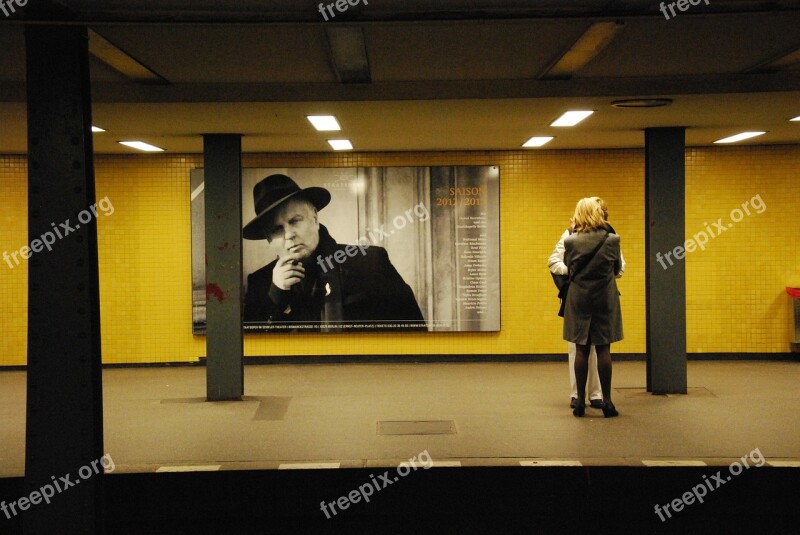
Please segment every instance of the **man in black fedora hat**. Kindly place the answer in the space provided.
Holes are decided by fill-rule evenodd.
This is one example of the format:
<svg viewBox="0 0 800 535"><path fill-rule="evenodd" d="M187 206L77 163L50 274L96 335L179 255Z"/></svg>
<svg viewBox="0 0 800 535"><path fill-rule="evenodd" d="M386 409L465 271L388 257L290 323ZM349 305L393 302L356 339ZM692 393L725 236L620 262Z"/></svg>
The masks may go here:
<svg viewBox="0 0 800 535"><path fill-rule="evenodd" d="M318 212L330 203L331 195L327 189L316 187L301 189L288 175L276 174L262 179L254 188L255 218L243 228L243 238L251 240L267 240L280 251L277 260L249 275L244 314L244 322L279 323L292 330L426 330L425 322L412 291L391 263L385 249L375 246L369 247L338 244L318 220ZM347 258L340 262L324 264L319 258Z"/></svg>

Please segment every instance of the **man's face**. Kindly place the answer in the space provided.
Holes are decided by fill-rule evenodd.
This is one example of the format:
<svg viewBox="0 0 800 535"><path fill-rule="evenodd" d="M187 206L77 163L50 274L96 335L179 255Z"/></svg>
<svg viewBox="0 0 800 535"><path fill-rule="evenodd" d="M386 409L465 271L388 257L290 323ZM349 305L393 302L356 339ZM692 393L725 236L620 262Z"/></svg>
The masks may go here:
<svg viewBox="0 0 800 535"><path fill-rule="evenodd" d="M319 242L319 225L316 211L308 201L294 198L289 200L276 209L271 225L268 230L269 241L279 251L279 255L296 254L300 260L310 257L317 247Z"/></svg>

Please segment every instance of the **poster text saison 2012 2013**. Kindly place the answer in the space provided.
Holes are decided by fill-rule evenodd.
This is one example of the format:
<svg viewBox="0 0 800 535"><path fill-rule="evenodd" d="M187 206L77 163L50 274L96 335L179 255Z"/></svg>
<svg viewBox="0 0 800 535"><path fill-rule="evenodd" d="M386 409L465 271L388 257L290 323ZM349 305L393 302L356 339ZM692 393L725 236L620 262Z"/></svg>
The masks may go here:
<svg viewBox="0 0 800 535"><path fill-rule="evenodd" d="M499 168L495 166L422 166L414 167L294 168L244 169L242 176L242 220L245 225L258 217L254 189L258 183L262 189L273 186L275 174L290 178L300 191L292 199L320 187L330 194L330 201L315 213L319 228L306 229L306 237L293 235L295 231L282 227L275 239L243 239L244 325L245 332L467 332L500 330L500 287ZM198 169L191 173L192 207L193 333L204 334L206 300L215 298L207 294L205 272L204 170ZM281 258L302 248L303 280L291 286L287 292L274 290L272 280ZM274 207L257 222L275 223L277 211ZM319 240L313 251L294 244Z"/></svg>

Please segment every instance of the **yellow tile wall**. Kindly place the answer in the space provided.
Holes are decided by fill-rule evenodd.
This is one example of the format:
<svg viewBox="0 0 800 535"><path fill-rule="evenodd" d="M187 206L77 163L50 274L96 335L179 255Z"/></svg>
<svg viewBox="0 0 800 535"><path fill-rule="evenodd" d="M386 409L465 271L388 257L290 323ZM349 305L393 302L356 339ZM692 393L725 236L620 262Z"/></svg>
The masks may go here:
<svg viewBox="0 0 800 535"><path fill-rule="evenodd" d="M163 362L191 361L204 354L204 339L194 337L191 332L191 238L189 180L190 169L202 166L202 155L107 155L96 157L96 192L99 199L107 195L116 209L112 216L98 218L98 249L101 307L101 328L103 361L110 363Z"/></svg>
<svg viewBox="0 0 800 535"><path fill-rule="evenodd" d="M21 262L18 266L12 258L11 262L12 268L4 259L0 259L0 365L20 365L26 362L25 356L27 351L27 305L28 301L27 284L28 263L18 255ZM27 244L27 164L27 156L0 156L0 255L4 252L11 254Z"/></svg>
<svg viewBox="0 0 800 535"><path fill-rule="evenodd" d="M792 302L784 290L791 278L800 281L800 178L798 174L800 145L688 149L687 156L686 191L687 200L686 235L690 237L706 229L706 224L716 233L714 222L721 223L728 230L711 239L704 250L687 254L687 345L690 352L789 352L789 342L794 338ZM730 212L756 196L760 196L766 208L760 215L750 207L751 215L734 215L742 221L733 223Z"/></svg>
<svg viewBox="0 0 800 535"><path fill-rule="evenodd" d="M557 292L547 269L547 260L556 242L567 226L578 198L598 194L608 201L613 224L622 237L626 260L630 265L642 264L643 228L634 222L643 219L643 154L637 150L611 151L475 152L313 154L277 154L247 155L243 161L246 167L406 166L411 165L501 165L501 272L502 293L501 332L470 334L450 333L391 335L386 334L330 335L323 340L312 334L247 336L245 344L246 355L437 354L561 353L566 349L561 336L562 320L557 315ZM621 352L644 352L644 277L640 270L623 279L620 286L623 297L626 338L612 349Z"/></svg>
<svg viewBox="0 0 800 535"><path fill-rule="evenodd" d="M620 283L626 339L612 347L613 352L640 353L645 351L644 303L643 151L615 150L403 153L245 154L244 167L329 167L416 165L501 165L502 332L498 333L454 334L248 335L245 339L245 355L446 354L560 353L565 351L554 288L545 263L580 196L600 195L608 202L611 222L622 237L622 246L628 268ZM786 352L792 333L791 304L783 291L784 278L798 268L800 215L791 194L797 190L793 169L800 155L800 146L687 149L687 236L760 193L768 209L762 214L752 214L701 251L687 255L688 351L693 352ZM192 361L205 354L205 338L191 335L191 296L189 171L202 165L202 155L101 155L96 158L97 195L113 202L115 214L98 219L103 360L112 363ZM24 365L26 349L26 265L11 269L0 263L0 365ZM26 242L26 160L19 156L0 156L0 250L16 250Z"/></svg>

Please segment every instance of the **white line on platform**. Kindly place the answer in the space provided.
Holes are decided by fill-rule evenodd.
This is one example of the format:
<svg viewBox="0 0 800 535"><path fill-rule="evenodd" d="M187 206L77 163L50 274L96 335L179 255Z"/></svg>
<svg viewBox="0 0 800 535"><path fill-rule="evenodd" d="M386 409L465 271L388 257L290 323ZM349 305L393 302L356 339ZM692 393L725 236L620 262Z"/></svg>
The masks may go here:
<svg viewBox="0 0 800 535"><path fill-rule="evenodd" d="M341 463L337 462L331 463L283 463L279 465L278 470L292 470L315 469L336 469L340 468Z"/></svg>
<svg viewBox="0 0 800 535"><path fill-rule="evenodd" d="M174 472L198 472L219 471L222 465L181 465L179 466L163 466L159 468L155 471L159 473Z"/></svg>
<svg viewBox="0 0 800 535"><path fill-rule="evenodd" d="M462 467L461 461L433 461L432 464L433 467L443 468L452 467Z"/></svg>
<svg viewBox="0 0 800 535"><path fill-rule="evenodd" d="M542 467L565 466L583 466L581 462L576 460L532 460L530 461L520 461L519 464L525 467Z"/></svg>
<svg viewBox="0 0 800 535"><path fill-rule="evenodd" d="M767 464L773 467L782 468L800 468L800 461L768 461Z"/></svg>
<svg viewBox="0 0 800 535"><path fill-rule="evenodd" d="M705 462L697 460L642 460L642 462L645 466L652 467L677 467L700 466L708 466Z"/></svg>

